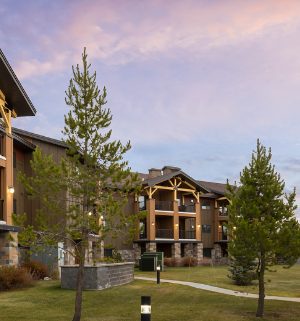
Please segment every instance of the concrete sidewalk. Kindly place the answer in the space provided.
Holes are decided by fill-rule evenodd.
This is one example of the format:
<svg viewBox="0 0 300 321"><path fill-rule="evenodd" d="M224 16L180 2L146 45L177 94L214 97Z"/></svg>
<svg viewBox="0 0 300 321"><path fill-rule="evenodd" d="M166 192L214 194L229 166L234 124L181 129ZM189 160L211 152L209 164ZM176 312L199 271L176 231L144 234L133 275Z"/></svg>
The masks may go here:
<svg viewBox="0 0 300 321"><path fill-rule="evenodd" d="M203 284L199 283L182 281L174 280L161 279L160 282L165 283L169 283L183 285L192 287L197 289L214 292L216 293L240 297L252 298L257 299L259 295L250 293L236 291ZM293 302L299 302L300 304L300 298L292 297L270 296L266 296L265 299L270 300L275 300ZM136 280L155 281L156 283L156 278L152 278L136 276L134 277Z"/></svg>

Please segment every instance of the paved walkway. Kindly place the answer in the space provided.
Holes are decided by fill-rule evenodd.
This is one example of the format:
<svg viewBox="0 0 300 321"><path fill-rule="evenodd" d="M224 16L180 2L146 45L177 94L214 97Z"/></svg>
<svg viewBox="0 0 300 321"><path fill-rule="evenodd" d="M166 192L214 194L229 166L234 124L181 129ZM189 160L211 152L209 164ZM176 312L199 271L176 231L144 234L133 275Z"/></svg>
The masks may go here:
<svg viewBox="0 0 300 321"><path fill-rule="evenodd" d="M175 280L161 279L160 281L163 283L169 283L182 285L189 286L194 288L213 292L223 294L240 297L253 298L257 299L259 295L250 293L236 291L228 289L221 288L209 285L202 284L200 283L190 282ZM300 304L300 298L292 297L270 296L266 296L265 299L270 300L288 301L291 302L299 302ZM156 282L156 278L152 278L146 277L135 276L135 279L139 280L154 281Z"/></svg>

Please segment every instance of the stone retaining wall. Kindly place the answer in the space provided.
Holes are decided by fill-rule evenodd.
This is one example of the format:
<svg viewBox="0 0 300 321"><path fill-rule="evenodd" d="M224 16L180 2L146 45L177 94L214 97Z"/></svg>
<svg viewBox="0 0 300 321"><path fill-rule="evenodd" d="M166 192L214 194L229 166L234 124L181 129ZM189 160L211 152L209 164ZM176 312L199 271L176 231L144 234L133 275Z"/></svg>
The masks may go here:
<svg viewBox="0 0 300 321"><path fill-rule="evenodd" d="M129 283L133 281L134 275L134 263L117 263L113 264L101 264L94 266L85 266L84 271L84 289L99 290L116 286ZM65 289L75 289L76 281L77 277L78 265L65 265L61 267L61 287Z"/></svg>

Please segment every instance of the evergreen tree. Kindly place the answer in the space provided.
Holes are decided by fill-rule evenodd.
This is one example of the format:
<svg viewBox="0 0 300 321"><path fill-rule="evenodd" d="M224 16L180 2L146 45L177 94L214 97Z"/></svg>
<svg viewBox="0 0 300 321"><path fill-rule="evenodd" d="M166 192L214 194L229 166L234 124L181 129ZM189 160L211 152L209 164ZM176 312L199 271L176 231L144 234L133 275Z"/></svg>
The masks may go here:
<svg viewBox="0 0 300 321"><path fill-rule="evenodd" d="M66 104L71 108L65 117L64 140L67 146L67 155L60 164L56 164L50 156L44 156L38 148L35 152L31 164L34 176L28 177L22 174L20 178L28 192L34 197L38 197L41 202L41 209L34 226L27 226L20 235L20 240L27 244L54 245L59 241L63 241L71 246L67 249L69 255L73 255L79 264L77 279L75 306L73 321L80 321L81 315L84 265L89 249L89 241L92 237L97 240L99 245L107 237L111 238L123 232L133 235L136 225L137 215L125 216L123 209L129 193L138 192L139 182L137 175L131 173L128 163L123 159L124 154L130 149L130 143L123 145L120 141L112 139L110 126L112 118L110 110L104 107L106 103L106 88L100 91L96 83L96 72L91 73L85 48L82 57L82 69L78 65L73 68L73 77L66 92ZM23 219L19 217L19 222Z"/></svg>
<svg viewBox="0 0 300 321"><path fill-rule="evenodd" d="M259 296L256 316L262 317L264 313L265 284L264 280L265 272L269 267L277 263L277 259L280 255L288 267L294 264L299 256L300 228L294 214L296 208L295 201L295 190L289 195L285 193L285 184L271 163L272 154L271 149L267 150L258 140L256 150L252 155L251 162L243 170L240 176L240 186L234 187L227 184L229 192L228 197L230 202L229 209L229 228L231 240L229 246L229 253L233 260L239 260L243 257L243 269L247 265L251 267L250 272L255 267L259 284Z"/></svg>

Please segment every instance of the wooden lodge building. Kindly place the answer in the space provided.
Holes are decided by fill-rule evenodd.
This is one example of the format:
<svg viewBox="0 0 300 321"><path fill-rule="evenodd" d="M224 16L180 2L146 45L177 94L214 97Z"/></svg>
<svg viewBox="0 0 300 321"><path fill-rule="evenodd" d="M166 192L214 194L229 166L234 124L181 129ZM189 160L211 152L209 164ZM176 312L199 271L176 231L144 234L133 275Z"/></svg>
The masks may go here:
<svg viewBox="0 0 300 321"><path fill-rule="evenodd" d="M204 255L218 259L227 255L227 232L226 223L228 219L226 207L227 203L225 196L225 184L214 183L196 180L188 175L178 168L169 166L159 169L150 169L148 174L140 174L143 190L140 196L130 196L125 210L129 215L133 211L146 211L146 218L139 222L139 230L133 243L125 246L120 240L114 245L126 259L137 260L144 251L162 251L166 257L175 257L194 256L200 264ZM30 161L36 146L40 147L44 153L52 155L54 160L58 161L65 155L66 145L61 141L12 127L11 118L30 116L34 116L36 111L27 95L1 50L0 51L0 107L1 119L0 128L0 265L18 265L18 227L13 225L12 213L20 214L26 212L29 218L29 223L33 223L35 213L39 206L39 202L28 198L24 189L16 178L17 171L22 171L29 175L31 174Z"/></svg>
<svg viewBox="0 0 300 321"><path fill-rule="evenodd" d="M143 193L138 199L138 210L146 210L147 214L146 218L140 222L140 231L134 243L135 257L139 257L144 251L160 251L164 252L165 257L173 257L178 258L188 256L194 256L200 264L204 256L211 257L218 260L227 256L227 228L226 224L228 220L227 207L228 202L225 196L226 184L215 183L196 180L185 173L179 168L170 166L166 166L161 169L150 169L148 174L140 174L143 186Z"/></svg>

